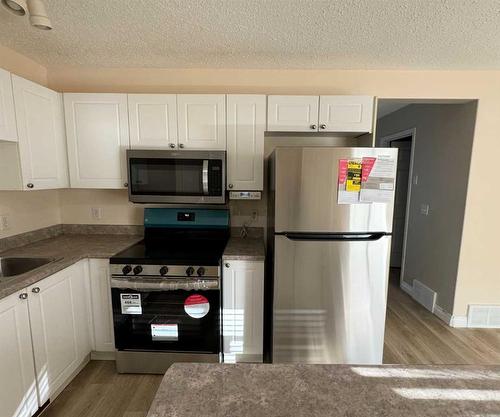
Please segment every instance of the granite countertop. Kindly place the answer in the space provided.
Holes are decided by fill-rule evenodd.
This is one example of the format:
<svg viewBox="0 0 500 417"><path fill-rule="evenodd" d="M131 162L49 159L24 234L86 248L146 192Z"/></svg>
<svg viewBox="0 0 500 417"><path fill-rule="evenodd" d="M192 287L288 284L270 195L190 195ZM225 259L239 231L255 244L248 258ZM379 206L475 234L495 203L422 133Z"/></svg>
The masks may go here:
<svg viewBox="0 0 500 417"><path fill-rule="evenodd" d="M236 260L259 261L263 261L265 258L265 252L263 240L262 238L247 237L243 238L235 236L231 236L227 244L223 254L223 260Z"/></svg>
<svg viewBox="0 0 500 417"><path fill-rule="evenodd" d="M0 280L0 299L12 294L85 258L108 258L116 253L141 240L143 237L138 235L114 234L86 234L78 235L64 234L58 236L42 240L16 248L1 252L0 257L54 257L58 260L41 267L9 279Z"/></svg>
<svg viewBox="0 0 500 417"><path fill-rule="evenodd" d="M306 365L244 364L231 365L211 364L178 364L173 365L164 376L147 417L244 417L281 416L305 417L346 416L367 417L382 416L386 417L417 416L486 416L500 415L500 366L392 366Z"/></svg>

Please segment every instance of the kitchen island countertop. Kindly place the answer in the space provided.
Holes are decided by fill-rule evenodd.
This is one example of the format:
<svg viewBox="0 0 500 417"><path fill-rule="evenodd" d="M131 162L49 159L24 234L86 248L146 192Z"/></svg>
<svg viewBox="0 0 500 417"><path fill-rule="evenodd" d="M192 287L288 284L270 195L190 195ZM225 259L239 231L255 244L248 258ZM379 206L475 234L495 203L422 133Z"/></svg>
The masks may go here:
<svg viewBox="0 0 500 417"><path fill-rule="evenodd" d="M500 366L448 366L424 365L420 366L396 365L368 366L332 365L220 364L178 364L173 365L165 374L147 417L265 417L278 416L305 417L346 416L367 417L382 416L386 417L435 416L487 416L500 415Z"/></svg>

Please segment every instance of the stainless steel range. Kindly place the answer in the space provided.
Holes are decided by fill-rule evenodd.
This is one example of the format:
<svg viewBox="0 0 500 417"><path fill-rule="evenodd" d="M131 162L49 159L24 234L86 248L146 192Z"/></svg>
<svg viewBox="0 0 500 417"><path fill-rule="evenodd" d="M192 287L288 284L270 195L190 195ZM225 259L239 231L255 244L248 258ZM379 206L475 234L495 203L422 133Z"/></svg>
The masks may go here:
<svg viewBox="0 0 500 417"><path fill-rule="evenodd" d="M144 240L117 254L110 259L112 297L117 367L119 373L164 373L173 362L218 362L220 353L221 305L221 260L223 251L229 237L229 214L226 210L152 208L145 208L145 236Z"/></svg>

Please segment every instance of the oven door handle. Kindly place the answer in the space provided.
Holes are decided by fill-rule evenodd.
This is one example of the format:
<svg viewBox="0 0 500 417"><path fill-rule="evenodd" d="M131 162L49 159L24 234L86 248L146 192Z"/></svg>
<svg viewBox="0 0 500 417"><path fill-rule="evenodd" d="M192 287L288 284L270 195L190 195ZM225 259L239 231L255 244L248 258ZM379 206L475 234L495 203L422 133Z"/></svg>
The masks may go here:
<svg viewBox="0 0 500 417"><path fill-rule="evenodd" d="M203 193L204 195L208 195L209 191L209 187L208 170L209 160L205 159L204 161L203 159L202 174L202 181Z"/></svg>
<svg viewBox="0 0 500 417"><path fill-rule="evenodd" d="M135 290L141 292L164 291L187 290L201 290L220 289L219 280L217 279L206 279L201 282L193 280L159 280L156 282L115 277L111 277L111 288Z"/></svg>

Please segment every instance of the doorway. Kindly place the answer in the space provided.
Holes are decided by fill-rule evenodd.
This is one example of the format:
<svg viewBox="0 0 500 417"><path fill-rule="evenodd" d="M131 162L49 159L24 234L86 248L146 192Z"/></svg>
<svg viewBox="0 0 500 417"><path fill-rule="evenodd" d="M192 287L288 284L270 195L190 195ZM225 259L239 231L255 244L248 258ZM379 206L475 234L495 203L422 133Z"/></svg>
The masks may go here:
<svg viewBox="0 0 500 417"><path fill-rule="evenodd" d="M410 129L388 136L381 138L381 142L382 146L394 148L398 148L398 158L396 179L395 198L391 247L390 267L400 270L399 279L400 281L404 275L404 265L406 246L407 233L408 229L409 205L412 181L413 154L416 129Z"/></svg>

